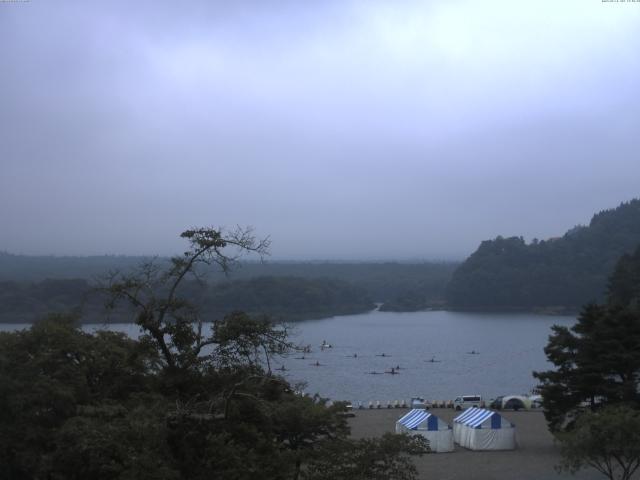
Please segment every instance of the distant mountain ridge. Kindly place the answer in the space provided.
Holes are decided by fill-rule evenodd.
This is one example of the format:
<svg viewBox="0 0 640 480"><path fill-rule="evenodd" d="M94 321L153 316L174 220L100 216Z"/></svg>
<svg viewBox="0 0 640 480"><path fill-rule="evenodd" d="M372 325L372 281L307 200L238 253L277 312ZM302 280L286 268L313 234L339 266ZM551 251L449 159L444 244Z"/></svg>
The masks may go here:
<svg viewBox="0 0 640 480"><path fill-rule="evenodd" d="M640 198L620 204L617 208L602 211L594 215L588 226L577 226L567 231L562 237L528 243L521 237L504 238L500 236L493 240L483 241L475 252L457 268L447 286L446 297L448 307L456 309L538 309L551 312L576 311L584 304L593 301L603 301L606 293L607 281L620 257L633 252L640 244Z"/></svg>

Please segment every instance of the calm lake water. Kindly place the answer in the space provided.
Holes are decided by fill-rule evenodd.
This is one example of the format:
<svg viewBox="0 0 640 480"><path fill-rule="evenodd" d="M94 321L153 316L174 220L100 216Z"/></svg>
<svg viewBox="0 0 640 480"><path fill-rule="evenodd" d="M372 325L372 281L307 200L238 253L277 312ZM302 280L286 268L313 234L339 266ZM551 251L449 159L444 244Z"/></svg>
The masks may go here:
<svg viewBox="0 0 640 480"><path fill-rule="evenodd" d="M312 345L312 353L303 355L298 353L276 361L274 367L284 365L287 371L281 372L290 383L307 382L306 392L338 400L357 402L400 400L419 395L431 400L450 399L463 394L480 394L489 399L501 394L520 394L528 392L537 384L530 372L550 368L543 351L553 324L569 326L576 322L574 317L525 314L447 312L443 311L403 313L373 311L369 313L300 322L291 325L295 343ZM130 324L115 324L108 327L137 337L138 327ZM1 331L26 327L18 324L0 325ZM384 372L399 366L399 374L373 374L369 372ZM333 348L319 349L325 339ZM84 329L90 331L101 327L87 324Z"/></svg>

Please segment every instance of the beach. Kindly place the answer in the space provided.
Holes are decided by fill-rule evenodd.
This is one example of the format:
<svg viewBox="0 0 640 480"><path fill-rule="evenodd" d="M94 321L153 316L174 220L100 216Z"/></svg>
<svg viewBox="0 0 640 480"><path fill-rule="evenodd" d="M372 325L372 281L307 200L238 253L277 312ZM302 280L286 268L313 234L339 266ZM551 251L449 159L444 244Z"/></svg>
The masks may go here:
<svg viewBox="0 0 640 480"><path fill-rule="evenodd" d="M429 454L414 459L419 472L419 479L442 480L506 480L515 479L522 480L563 479L594 480L606 478L594 469L582 470L574 475L564 472L559 474L554 468L560 461L559 447L555 446L553 436L548 431L542 411L506 411L500 413L507 419L516 425L517 449L510 451L471 451L456 445L454 452ZM387 432L395 432L395 421L406 413L408 409L355 410L355 417L349 420L353 438L377 437ZM450 409L432 409L431 412L451 425L452 419L460 413Z"/></svg>

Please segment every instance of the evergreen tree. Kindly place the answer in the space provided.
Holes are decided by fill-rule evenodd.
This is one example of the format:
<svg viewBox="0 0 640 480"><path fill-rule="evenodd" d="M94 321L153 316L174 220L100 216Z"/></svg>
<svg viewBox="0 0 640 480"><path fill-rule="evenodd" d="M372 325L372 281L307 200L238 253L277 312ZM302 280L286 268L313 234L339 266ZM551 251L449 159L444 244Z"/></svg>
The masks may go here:
<svg viewBox="0 0 640 480"><path fill-rule="evenodd" d="M633 256L625 255L619 261L611 278L607 304L602 305L590 304L584 308L575 325L570 328L555 326L544 353L557 369L544 372L535 372L534 376L540 380L546 418L553 432L571 427L583 408L596 410L605 405L622 403L640 408L640 312L637 293L640 287L640 247Z"/></svg>

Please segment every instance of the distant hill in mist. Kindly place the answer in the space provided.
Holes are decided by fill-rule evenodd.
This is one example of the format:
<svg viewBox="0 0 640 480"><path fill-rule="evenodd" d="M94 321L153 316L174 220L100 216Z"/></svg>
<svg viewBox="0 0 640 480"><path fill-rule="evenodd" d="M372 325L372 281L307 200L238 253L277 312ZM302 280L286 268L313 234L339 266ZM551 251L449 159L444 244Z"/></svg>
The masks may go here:
<svg viewBox="0 0 640 480"><path fill-rule="evenodd" d="M85 279L92 280L99 276L103 276L111 270L125 271L138 265L151 257L104 255L100 256L40 256L18 255L0 251L0 281L37 282L47 279Z"/></svg>
<svg viewBox="0 0 640 480"><path fill-rule="evenodd" d="M213 267L207 271L205 288L190 287L184 295L202 308L203 314L219 316L237 308L256 314L263 313L290 320L364 312L373 308L373 302L389 303L388 310L407 310L407 303L415 310L443 302L445 287L457 265L453 263L421 263L271 262L265 263L248 262L240 264L227 278ZM49 312L67 311L81 308L85 321L100 322L106 319L102 301L91 292L98 278L114 270L129 271L149 257L105 256L79 257L27 256L0 253L0 322L30 322ZM109 321L129 321L126 312L120 311L111 314ZM157 263L168 262L167 258L157 258Z"/></svg>
<svg viewBox="0 0 640 480"><path fill-rule="evenodd" d="M260 263L262 262L241 262L227 277L214 267L201 272L209 282L245 280L261 277L331 278L348 282L365 289L375 302L390 302L408 294L419 297L424 301L443 300L445 286L459 263L453 262L359 262L281 261ZM90 283L111 271L129 271L152 257L118 256L89 256L85 257L65 256L36 256L16 255L0 251L0 281L21 282L40 282L44 280L77 279L85 279ZM157 258L157 262L166 262L169 258Z"/></svg>
<svg viewBox="0 0 640 480"><path fill-rule="evenodd" d="M640 200L635 199L612 209L602 211L594 215L588 226L578 226L569 230L562 237L526 243L522 237L498 238L493 240L483 241L475 252L458 267L447 287L446 296L449 307L463 309L538 309L550 311L574 311L590 301L603 301L606 291L607 281L621 255L632 253L640 243Z"/></svg>

